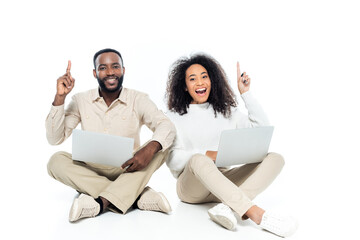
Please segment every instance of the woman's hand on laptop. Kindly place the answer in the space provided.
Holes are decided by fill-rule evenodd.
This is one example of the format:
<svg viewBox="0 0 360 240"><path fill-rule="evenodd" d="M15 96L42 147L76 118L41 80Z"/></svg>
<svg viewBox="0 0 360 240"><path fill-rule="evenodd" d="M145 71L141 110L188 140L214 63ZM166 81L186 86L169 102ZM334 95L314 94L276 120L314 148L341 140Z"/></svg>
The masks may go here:
<svg viewBox="0 0 360 240"><path fill-rule="evenodd" d="M206 154L205 155L212 159L215 163L216 160L217 154L219 152L215 151L206 151Z"/></svg>
<svg viewBox="0 0 360 240"><path fill-rule="evenodd" d="M160 150L162 149L162 148L161 144L156 141L152 141L147 144L147 145L136 152L134 156L123 164L122 167L123 169L127 168L125 172L133 172L141 170L147 166L153 158L156 153Z"/></svg>

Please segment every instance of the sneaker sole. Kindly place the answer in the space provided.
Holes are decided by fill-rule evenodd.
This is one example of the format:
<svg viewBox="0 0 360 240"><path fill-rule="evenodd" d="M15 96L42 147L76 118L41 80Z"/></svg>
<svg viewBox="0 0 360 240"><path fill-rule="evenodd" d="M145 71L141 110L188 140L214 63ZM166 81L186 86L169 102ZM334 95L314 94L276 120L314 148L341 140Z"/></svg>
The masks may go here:
<svg viewBox="0 0 360 240"><path fill-rule="evenodd" d="M70 213L69 216L69 221L71 222L73 222L79 219L76 218L76 214L78 211L78 203L79 199L77 199L79 198L75 199L71 207Z"/></svg>
<svg viewBox="0 0 360 240"><path fill-rule="evenodd" d="M223 216L213 215L212 213L208 212L211 219L218 224L229 230L235 229L234 228L235 226L232 221L227 218Z"/></svg>
<svg viewBox="0 0 360 240"><path fill-rule="evenodd" d="M162 201L164 204L164 209L160 209L165 213L170 213L172 210L170 205L168 201L164 195L165 194L159 193L160 197L161 197Z"/></svg>

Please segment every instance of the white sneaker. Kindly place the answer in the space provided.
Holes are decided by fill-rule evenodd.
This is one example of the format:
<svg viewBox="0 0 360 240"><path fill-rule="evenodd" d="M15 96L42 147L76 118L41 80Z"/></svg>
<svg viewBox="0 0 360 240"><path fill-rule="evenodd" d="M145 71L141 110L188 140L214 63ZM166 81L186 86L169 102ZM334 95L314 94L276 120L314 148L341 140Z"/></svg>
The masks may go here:
<svg viewBox="0 0 360 240"><path fill-rule="evenodd" d="M279 215L269 212L265 211L263 215L262 220L260 224L260 227L279 236L283 237L287 237L292 235L296 230L298 226L297 220L290 216L283 216Z"/></svg>
<svg viewBox="0 0 360 240"><path fill-rule="evenodd" d="M222 203L219 204L208 210L208 213L210 217L213 221L226 228L230 230L234 229L237 223L236 216L235 218L234 214L230 208L226 205Z"/></svg>
<svg viewBox="0 0 360 240"><path fill-rule="evenodd" d="M85 194L80 194L80 196L74 200L69 215L69 220L70 222L74 222L82 218L93 217L94 217L99 214L100 210L100 204L96 202L94 198Z"/></svg>
<svg viewBox="0 0 360 240"><path fill-rule="evenodd" d="M141 196L137 203L139 209L144 210L157 211L167 213L171 212L172 210L170 205L164 194L155 191L149 187L146 187L141 194Z"/></svg>

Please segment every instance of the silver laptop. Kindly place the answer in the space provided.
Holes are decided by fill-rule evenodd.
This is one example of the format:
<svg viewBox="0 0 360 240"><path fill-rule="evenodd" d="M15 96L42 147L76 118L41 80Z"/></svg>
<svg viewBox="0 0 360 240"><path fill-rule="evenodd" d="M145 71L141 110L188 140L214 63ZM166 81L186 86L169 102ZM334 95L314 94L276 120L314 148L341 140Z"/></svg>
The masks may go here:
<svg viewBox="0 0 360 240"><path fill-rule="evenodd" d="M268 152L269 147L274 127L270 126L265 127L247 128L228 130L224 130L221 134L218 150L216 161L216 166L221 167L226 167L234 165L253 163L260 162L264 159Z"/></svg>
<svg viewBox="0 0 360 240"><path fill-rule="evenodd" d="M133 157L134 139L130 138L106 134L94 132L80 130L74 129L72 135L72 159L77 161L90 162L104 165L108 165L112 166L119 167L128 160Z"/></svg>

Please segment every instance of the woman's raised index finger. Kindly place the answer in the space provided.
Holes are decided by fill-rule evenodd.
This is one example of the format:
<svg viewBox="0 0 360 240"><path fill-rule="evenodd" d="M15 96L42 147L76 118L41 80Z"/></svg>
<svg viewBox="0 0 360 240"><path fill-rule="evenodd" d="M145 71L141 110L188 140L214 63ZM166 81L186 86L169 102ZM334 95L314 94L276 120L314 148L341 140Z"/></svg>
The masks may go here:
<svg viewBox="0 0 360 240"><path fill-rule="evenodd" d="M239 62L237 62L237 76L238 78L241 77L240 66Z"/></svg>

